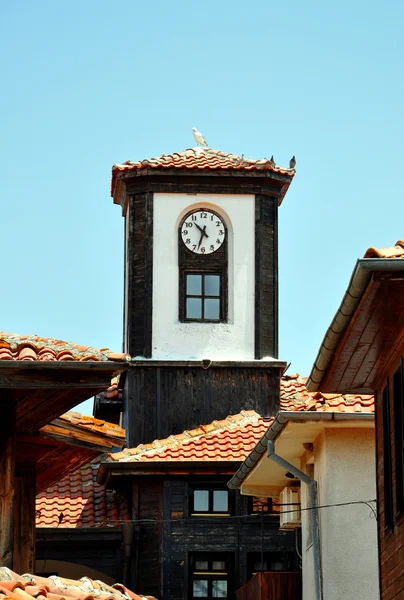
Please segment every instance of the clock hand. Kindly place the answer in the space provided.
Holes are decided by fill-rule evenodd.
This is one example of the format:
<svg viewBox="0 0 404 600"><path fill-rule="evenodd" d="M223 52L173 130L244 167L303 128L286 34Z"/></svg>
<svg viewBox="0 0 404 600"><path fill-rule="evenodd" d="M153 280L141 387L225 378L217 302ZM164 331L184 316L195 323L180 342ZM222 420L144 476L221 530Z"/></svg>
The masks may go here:
<svg viewBox="0 0 404 600"><path fill-rule="evenodd" d="M201 237L199 241L198 248L199 249L200 247L204 236L208 238L209 237L206 233L206 224L202 230L200 227L198 227L201 231Z"/></svg>

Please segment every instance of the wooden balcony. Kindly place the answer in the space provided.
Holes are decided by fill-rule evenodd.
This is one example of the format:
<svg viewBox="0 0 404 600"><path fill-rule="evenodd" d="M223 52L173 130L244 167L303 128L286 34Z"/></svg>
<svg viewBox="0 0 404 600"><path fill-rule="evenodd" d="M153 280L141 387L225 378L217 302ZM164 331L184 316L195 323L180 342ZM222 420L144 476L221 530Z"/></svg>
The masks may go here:
<svg viewBox="0 0 404 600"><path fill-rule="evenodd" d="M247 583L236 592L236 596L237 600L302 600L302 572L273 571L271 572L260 572L253 576Z"/></svg>

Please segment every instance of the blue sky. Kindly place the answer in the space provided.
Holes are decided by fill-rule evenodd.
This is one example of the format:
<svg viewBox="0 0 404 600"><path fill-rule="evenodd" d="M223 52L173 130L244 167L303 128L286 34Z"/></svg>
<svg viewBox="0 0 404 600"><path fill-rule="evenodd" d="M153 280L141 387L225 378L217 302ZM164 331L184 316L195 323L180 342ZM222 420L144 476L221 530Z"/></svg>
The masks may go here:
<svg viewBox="0 0 404 600"><path fill-rule="evenodd" d="M274 156L277 163L286 166L293 153L297 159L297 174L279 213L280 289L280 357L292 363L289 371L308 375L326 329L339 304L356 261L370 245L389 246L404 237L402 163L404 77L402 24L404 20L404 4L398 0L386 3L342 0L338 3L292 0L288 3L197 0L112 3L101 0L60 2L22 1L0 5L1 117L2 273L1 330L30 333L120 350L122 329L123 219L109 195L111 165L193 147L192 126L203 131L211 147L255 158Z"/></svg>

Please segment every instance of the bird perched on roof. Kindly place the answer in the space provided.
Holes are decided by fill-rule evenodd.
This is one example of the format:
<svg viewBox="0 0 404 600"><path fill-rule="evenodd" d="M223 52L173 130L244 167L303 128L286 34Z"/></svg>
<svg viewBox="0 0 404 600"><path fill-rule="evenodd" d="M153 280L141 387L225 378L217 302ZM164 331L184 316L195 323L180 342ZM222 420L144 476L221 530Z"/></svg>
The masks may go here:
<svg viewBox="0 0 404 600"><path fill-rule="evenodd" d="M192 127L193 136L198 145L199 145L203 147L208 147L208 145L202 133L200 132L194 127L193 129Z"/></svg>
<svg viewBox="0 0 404 600"><path fill-rule="evenodd" d="M290 161L289 166L292 169L294 169L296 165L296 160L294 154Z"/></svg>

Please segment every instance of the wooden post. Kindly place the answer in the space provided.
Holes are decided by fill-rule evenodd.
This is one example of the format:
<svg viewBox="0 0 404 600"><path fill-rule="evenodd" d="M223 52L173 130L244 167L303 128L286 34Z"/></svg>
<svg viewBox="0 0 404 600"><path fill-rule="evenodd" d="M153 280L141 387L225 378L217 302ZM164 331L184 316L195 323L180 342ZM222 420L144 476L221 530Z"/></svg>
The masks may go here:
<svg viewBox="0 0 404 600"><path fill-rule="evenodd" d="M1 413L0 424L0 566L4 566L12 568L13 554L13 519L14 497L15 457L15 427L16 419L15 406L12 401L7 402L5 396L6 392L2 391L0 397L0 409Z"/></svg>
<svg viewBox="0 0 404 600"><path fill-rule="evenodd" d="M24 467L17 470L15 490L14 515L14 539L13 570L18 573L35 573L35 509L36 487L35 467Z"/></svg>

